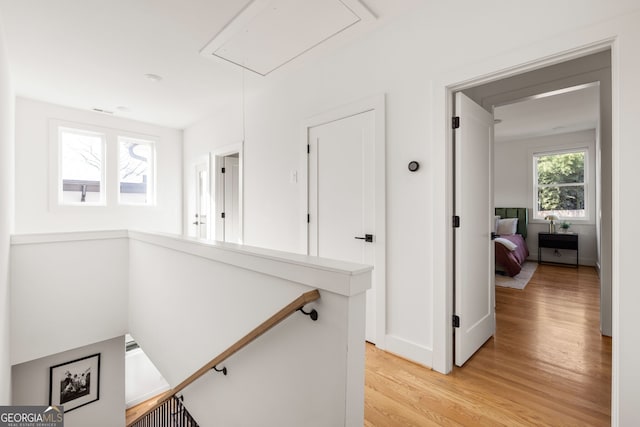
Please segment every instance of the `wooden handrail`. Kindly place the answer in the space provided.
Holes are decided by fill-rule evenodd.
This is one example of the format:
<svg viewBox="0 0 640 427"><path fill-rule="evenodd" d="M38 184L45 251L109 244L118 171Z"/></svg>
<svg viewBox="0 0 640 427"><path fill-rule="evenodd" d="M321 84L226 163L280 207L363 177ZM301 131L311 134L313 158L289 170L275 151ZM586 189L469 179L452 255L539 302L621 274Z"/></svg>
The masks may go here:
<svg viewBox="0 0 640 427"><path fill-rule="evenodd" d="M129 427L160 406L166 401L208 372L214 367L222 363L231 356L243 348L307 304L320 298L320 292L316 289L305 293L300 296L266 320L209 362L199 369L175 387L159 396L157 401L138 416L126 426Z"/></svg>

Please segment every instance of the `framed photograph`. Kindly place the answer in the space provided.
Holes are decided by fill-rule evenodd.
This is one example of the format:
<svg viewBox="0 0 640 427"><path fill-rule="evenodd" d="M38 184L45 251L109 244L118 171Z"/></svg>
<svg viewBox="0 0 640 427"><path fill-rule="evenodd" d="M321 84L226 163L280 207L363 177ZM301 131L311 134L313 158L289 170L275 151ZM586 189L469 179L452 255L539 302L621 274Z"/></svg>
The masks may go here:
<svg viewBox="0 0 640 427"><path fill-rule="evenodd" d="M65 413L98 400L99 399L100 357L100 353L92 355L50 367L50 386L49 405L63 405Z"/></svg>

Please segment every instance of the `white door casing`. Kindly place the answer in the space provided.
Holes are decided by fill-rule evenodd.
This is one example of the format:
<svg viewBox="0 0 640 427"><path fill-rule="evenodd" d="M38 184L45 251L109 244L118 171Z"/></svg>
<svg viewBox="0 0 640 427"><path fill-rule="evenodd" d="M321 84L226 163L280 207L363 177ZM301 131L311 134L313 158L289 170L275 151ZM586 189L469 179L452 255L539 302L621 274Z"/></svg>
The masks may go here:
<svg viewBox="0 0 640 427"><path fill-rule="evenodd" d="M206 156L206 160L196 164L194 167L195 183L195 212L190 225L189 224L190 235L198 238L209 239L210 225L211 200L210 183L210 167L209 156Z"/></svg>
<svg viewBox="0 0 640 427"><path fill-rule="evenodd" d="M225 214L224 223L224 242L239 243L240 239L239 184L239 158L236 156L224 156L224 166L225 170L224 177L224 210Z"/></svg>
<svg viewBox="0 0 640 427"><path fill-rule="evenodd" d="M214 172L214 207L215 225L212 231L212 239L220 241L230 241L225 238L225 228L227 228L225 199L226 173L222 174L222 169L225 165L227 157L237 155L237 164L232 167L237 169L237 175L229 183L236 192L237 196L233 196L235 201L232 205L234 222L233 227L233 242L242 244L244 239L243 232L243 221L244 217L243 212L244 207L243 184L243 167L244 162L243 143L238 143L220 147L212 152ZM222 212L225 212L225 218L222 218Z"/></svg>
<svg viewBox="0 0 640 427"><path fill-rule="evenodd" d="M460 219L460 226L454 229L455 239L455 313L459 318L460 325L455 330L455 365L462 366L495 332L495 307L494 244L491 239L492 223L494 216L493 183L493 115L488 112L462 93L458 91L455 95L455 109L460 125L455 131L455 213Z"/></svg>
<svg viewBox="0 0 640 427"><path fill-rule="evenodd" d="M375 236L375 228L372 156L374 142L373 137L374 113L370 111L309 128L309 201L310 209L309 232L309 255L371 265L375 265L375 241L368 242L360 238L368 234ZM371 342L375 342L375 279L373 279L372 288L366 292L366 339Z"/></svg>
<svg viewBox="0 0 640 427"><path fill-rule="evenodd" d="M383 93L356 101L306 119L301 123L300 146L300 164L308 166L302 168L300 172L301 182L307 184L301 188L303 195L300 200L300 233L302 237L300 251L309 254L309 237L311 224L307 222L307 215L312 212L308 195L310 180L308 167L309 157L307 146L310 128L369 111L375 112L374 134L375 156L373 160L375 185L374 184L375 200L375 262L372 276L376 283L375 310L375 342L376 346L383 349L387 348L386 303L386 156L385 97Z"/></svg>

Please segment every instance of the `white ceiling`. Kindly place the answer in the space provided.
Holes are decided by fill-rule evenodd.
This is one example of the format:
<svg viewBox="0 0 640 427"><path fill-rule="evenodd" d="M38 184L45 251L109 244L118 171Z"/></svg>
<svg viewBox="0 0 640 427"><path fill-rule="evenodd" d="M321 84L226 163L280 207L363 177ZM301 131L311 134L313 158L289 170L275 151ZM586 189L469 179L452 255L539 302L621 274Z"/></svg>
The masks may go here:
<svg viewBox="0 0 640 427"><path fill-rule="evenodd" d="M241 69L229 62L200 54L201 50L254 2L246 0L0 0L0 17L3 23L13 82L17 95L81 109L97 108L113 111L115 115L176 128L183 128L240 97ZM271 74L286 72L292 63L322 60L323 55L421 4L423 0L356 0L370 10L378 19L359 20L323 42L321 52L307 51ZM301 31L313 26L308 20L289 27ZM143 76L150 73L162 76L162 82L153 82ZM347 5L355 0L343 0Z"/></svg>
<svg viewBox="0 0 640 427"><path fill-rule="evenodd" d="M496 142L512 141L535 137L572 132L596 128L599 118L599 85L593 85L587 87L563 92L547 96L542 95L507 105L496 107L494 111L494 118L502 121L494 125L495 138Z"/></svg>

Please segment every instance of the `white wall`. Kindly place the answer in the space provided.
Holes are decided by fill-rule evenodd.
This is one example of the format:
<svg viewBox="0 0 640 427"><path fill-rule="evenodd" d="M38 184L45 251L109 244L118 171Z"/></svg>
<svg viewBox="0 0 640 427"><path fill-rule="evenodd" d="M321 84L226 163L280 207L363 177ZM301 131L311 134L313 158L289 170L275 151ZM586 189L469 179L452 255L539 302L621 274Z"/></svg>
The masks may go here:
<svg viewBox="0 0 640 427"><path fill-rule="evenodd" d="M157 126L87 111L73 109L23 98L16 98L16 193L20 195L16 200L16 233L27 233L116 229L129 228L168 232L180 232L182 213L182 131ZM157 206L58 207L50 205L49 184L51 177L49 163L49 123L51 119L90 125L152 136L158 139L156 146Z"/></svg>
<svg viewBox="0 0 640 427"><path fill-rule="evenodd" d="M537 232L548 231L548 221L534 220L531 215L533 207L533 186L532 154L539 152L576 148L589 147L589 153L587 166L589 191L587 199L591 217L588 221L567 221L572 224L569 231L579 233L579 245L580 265L586 265L595 266L597 261L596 216L595 191L595 130L586 131L509 141L499 142L495 144L494 194L496 207L526 207L530 209L530 221L527 240L531 260L537 260ZM575 251L568 251L560 250L561 258L550 257L548 253L542 254L545 260L575 264Z"/></svg>
<svg viewBox="0 0 640 427"><path fill-rule="evenodd" d="M619 319L619 337L614 337L614 376L619 374L620 384L614 383L614 413L620 393L620 417L613 422L631 424L638 413L632 399L640 393L639 371L635 363L640 357L640 340L633 325L640 289L635 284L634 248L640 236L640 229L636 225L640 199L634 198L637 162L640 152L634 125L640 115L640 103L635 95L638 91L640 28L637 1L623 0L604 3L592 1L543 2L465 2L452 14L448 4L429 2L424 8L313 64L264 79L247 75L247 89L256 94L247 96L245 156L245 242L287 250L302 250L299 222L305 213L299 209L304 183L292 184L288 181L289 172L305 167L299 157L302 141L298 131L302 119L379 92L387 93L387 194L388 206L387 333L403 338L410 347L438 347L438 365L440 369L447 363L442 349L450 345L445 306L447 302L449 212L447 124L451 121L446 110L445 87L612 38L616 39L613 50L614 88L614 186L613 205L614 311ZM227 112L208 117L193 128L202 131L197 142L185 131L185 163L213 147L221 134L241 137L235 123L228 125ZM405 167L409 160L419 160L423 166L417 174L409 174ZM478 16L492 17L490 25ZM425 358L421 363L433 363Z"/></svg>
<svg viewBox="0 0 640 427"><path fill-rule="evenodd" d="M10 330L10 271L9 267L10 237L14 227L14 135L14 96L9 74L9 68L4 40L3 28L0 21L0 366L0 405L9 405L11 397Z"/></svg>
<svg viewBox="0 0 640 427"><path fill-rule="evenodd" d="M11 358L13 365L123 335L128 332L128 246L127 233L113 231L99 234L73 235L62 241L58 235L46 235L14 236L11 251L11 331Z"/></svg>
<svg viewBox="0 0 640 427"><path fill-rule="evenodd" d="M125 391L126 407L129 408L160 394L171 388L162 375L145 354L141 348L137 348L132 350L127 350L125 358Z"/></svg>
<svg viewBox="0 0 640 427"><path fill-rule="evenodd" d="M567 20L575 27L618 13L631 4L619 4L608 9L590 1L588 8L584 3L573 2L574 8L547 3L555 12L550 17L544 4L512 5L467 2L452 15L446 6L433 3L357 42L312 64L266 78L246 74L247 86L245 125L245 243L291 251L303 251L305 236L299 232L306 213L300 209L305 183L292 184L289 179L290 171L305 168L301 154L304 142L299 128L304 119L377 93L387 93L387 302L387 334L405 341L409 347L420 348L427 356L418 362L430 365L429 350L433 345L433 291L440 281L434 277L434 256L444 250L443 242L435 243L433 230L439 233L447 227L449 219L434 217L434 209L445 209L442 203L434 199L434 191L444 188L445 178L435 167L445 159L433 157L431 148L440 141L430 139L431 125L441 117L432 117L432 81L452 67L485 59L568 29ZM185 131L185 170L193 159L209 151L224 139L240 140L242 136L241 120L228 118L241 112L235 107L210 116ZM409 173L405 167L410 160L418 160L423 165L418 173ZM493 17L491 27L477 19L478 14ZM465 31L451 31L455 25ZM192 180L187 177L184 184L189 185Z"/></svg>
<svg viewBox="0 0 640 427"><path fill-rule="evenodd" d="M47 405L49 401L49 391L50 367L100 352L100 367L99 400L64 414L65 427L106 427L123 426L125 422L125 412L124 355L125 349L124 336L116 338L41 358L13 366L13 405Z"/></svg>

